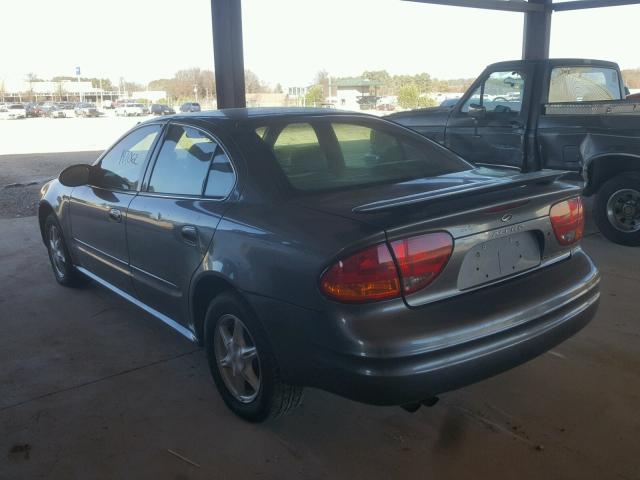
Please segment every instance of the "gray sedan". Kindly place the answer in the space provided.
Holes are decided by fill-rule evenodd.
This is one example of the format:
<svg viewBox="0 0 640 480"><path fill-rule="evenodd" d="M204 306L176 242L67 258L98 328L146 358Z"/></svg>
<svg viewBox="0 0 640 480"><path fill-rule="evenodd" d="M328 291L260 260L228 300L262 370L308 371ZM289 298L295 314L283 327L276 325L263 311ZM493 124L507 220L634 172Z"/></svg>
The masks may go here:
<svg viewBox="0 0 640 480"><path fill-rule="evenodd" d="M580 189L562 181L560 171L521 173L508 170L477 168L433 142L394 123L366 115L307 109L235 109L158 118L136 125L91 165L71 166L42 188L39 212L40 227L57 282L71 287L90 279L115 292L206 349L213 378L226 404L238 415L253 422L282 414L299 403L303 387L318 387L361 402L417 408L421 404L433 404L436 395L476 382L533 358L579 331L593 316L599 300L599 273L580 246L585 223Z"/></svg>

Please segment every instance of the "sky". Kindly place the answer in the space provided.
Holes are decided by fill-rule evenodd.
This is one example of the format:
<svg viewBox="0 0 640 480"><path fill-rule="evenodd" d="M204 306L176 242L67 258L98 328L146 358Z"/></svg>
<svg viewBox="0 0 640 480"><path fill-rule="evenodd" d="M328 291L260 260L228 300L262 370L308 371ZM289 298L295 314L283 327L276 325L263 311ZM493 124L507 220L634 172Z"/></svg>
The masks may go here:
<svg viewBox="0 0 640 480"><path fill-rule="evenodd" d="M437 78L473 78L488 64L496 61L521 58L523 14L423 4L398 0L242 0L245 66L271 85L304 86L312 82L317 71L323 69L333 76L357 76L365 70L385 69L394 75L426 72ZM103 77L145 83L153 79L170 77L179 69L194 67L213 70L213 52L209 0L110 0L106 3L87 0L3 0L3 23L0 29L0 81L24 80L31 71L44 80L57 75L75 75L75 66L80 66L84 77ZM551 55L555 57L590 57L616 61L624 68L640 68L637 27L640 22L640 4L572 12L555 12L552 23Z"/></svg>

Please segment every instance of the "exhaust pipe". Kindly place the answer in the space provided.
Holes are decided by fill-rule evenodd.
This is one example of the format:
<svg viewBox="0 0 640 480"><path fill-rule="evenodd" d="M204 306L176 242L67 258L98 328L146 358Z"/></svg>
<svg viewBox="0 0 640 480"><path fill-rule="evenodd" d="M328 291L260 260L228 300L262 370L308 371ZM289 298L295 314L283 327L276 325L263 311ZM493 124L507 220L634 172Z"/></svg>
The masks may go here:
<svg viewBox="0 0 640 480"><path fill-rule="evenodd" d="M439 399L436 395L423 400L420 402L415 402L401 405L401 408L410 413L414 413L419 410L421 406L432 407L438 403Z"/></svg>

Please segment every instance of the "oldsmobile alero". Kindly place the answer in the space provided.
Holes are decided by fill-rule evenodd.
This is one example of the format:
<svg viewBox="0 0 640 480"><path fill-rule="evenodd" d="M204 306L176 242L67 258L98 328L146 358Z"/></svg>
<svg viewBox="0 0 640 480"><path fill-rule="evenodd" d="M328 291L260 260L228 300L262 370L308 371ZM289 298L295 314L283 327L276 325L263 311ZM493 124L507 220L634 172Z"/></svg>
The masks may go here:
<svg viewBox="0 0 640 480"><path fill-rule="evenodd" d="M280 415L300 402L302 387L315 387L370 404L413 406L432 402L437 395L499 373L539 355L576 333L594 316L599 298L599 273L580 246L585 218L579 188L563 181L561 171L523 172L475 167L443 147L397 124L362 114L310 109L232 109L156 118L136 125L92 164L71 166L42 188L39 212L40 227L57 282L69 287L91 278L205 347L214 381L229 409L250 422Z"/></svg>

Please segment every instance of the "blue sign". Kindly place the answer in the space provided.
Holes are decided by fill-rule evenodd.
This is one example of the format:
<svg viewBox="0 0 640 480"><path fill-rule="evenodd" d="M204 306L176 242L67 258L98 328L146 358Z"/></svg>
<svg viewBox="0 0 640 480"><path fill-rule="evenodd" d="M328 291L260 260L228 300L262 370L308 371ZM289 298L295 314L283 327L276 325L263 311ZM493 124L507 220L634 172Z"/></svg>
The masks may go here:
<svg viewBox="0 0 640 480"><path fill-rule="evenodd" d="M75 68L76 74L78 77L81 73L81 70L79 66Z"/></svg>

